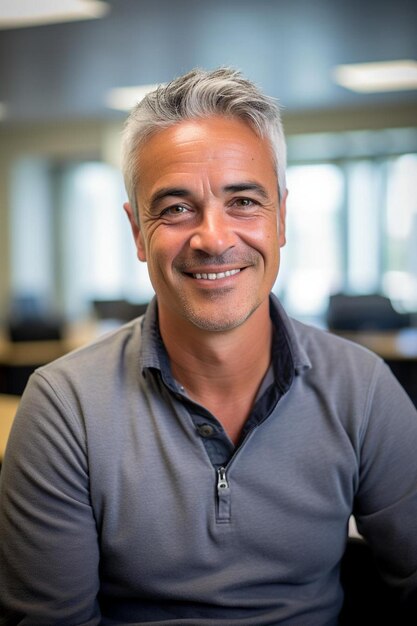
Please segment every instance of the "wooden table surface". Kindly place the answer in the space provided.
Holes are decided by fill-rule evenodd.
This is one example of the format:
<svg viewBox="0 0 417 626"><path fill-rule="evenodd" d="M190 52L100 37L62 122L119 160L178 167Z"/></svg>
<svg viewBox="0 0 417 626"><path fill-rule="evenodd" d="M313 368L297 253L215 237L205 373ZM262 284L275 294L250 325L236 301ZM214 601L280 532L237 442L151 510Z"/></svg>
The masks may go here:
<svg viewBox="0 0 417 626"><path fill-rule="evenodd" d="M3 394L0 394L0 462L2 461L6 447L7 441L10 431L18 406L20 400L20 396L15 396Z"/></svg>
<svg viewBox="0 0 417 626"><path fill-rule="evenodd" d="M338 335L355 342L373 351L386 360L397 361L417 361L417 328L407 328L397 331L351 331L337 332Z"/></svg>
<svg viewBox="0 0 417 626"><path fill-rule="evenodd" d="M59 340L25 341L13 342L9 340L5 333L0 330L0 365L11 366L28 366L45 364L52 361L69 352L82 346L91 341L107 330L93 321L89 321L78 324L74 324L67 328L63 338Z"/></svg>

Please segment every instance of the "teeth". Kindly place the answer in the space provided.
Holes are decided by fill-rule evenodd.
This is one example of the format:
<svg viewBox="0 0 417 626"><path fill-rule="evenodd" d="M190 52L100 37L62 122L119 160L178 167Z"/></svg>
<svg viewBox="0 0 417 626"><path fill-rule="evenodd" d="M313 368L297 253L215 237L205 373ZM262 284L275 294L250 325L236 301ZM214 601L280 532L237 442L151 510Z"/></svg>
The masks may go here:
<svg viewBox="0 0 417 626"><path fill-rule="evenodd" d="M234 275L240 272L240 269L234 269L232 270L228 270L224 272L214 273L199 273L193 274L193 277L197 279L202 279L215 280Z"/></svg>

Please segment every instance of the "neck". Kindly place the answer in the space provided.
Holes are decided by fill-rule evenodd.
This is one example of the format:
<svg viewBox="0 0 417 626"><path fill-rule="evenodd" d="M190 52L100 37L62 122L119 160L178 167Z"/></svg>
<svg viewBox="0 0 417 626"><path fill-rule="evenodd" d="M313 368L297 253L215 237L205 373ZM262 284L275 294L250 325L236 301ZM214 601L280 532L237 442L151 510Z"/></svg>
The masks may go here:
<svg viewBox="0 0 417 626"><path fill-rule="evenodd" d="M233 439L237 438L243 424L249 414L260 385L270 363L272 328L269 312L269 302L267 299L241 326L225 332L216 332L201 330L183 319L176 318L162 310L159 315L160 331L170 359L173 376L186 390L189 396L210 410L224 425Z"/></svg>

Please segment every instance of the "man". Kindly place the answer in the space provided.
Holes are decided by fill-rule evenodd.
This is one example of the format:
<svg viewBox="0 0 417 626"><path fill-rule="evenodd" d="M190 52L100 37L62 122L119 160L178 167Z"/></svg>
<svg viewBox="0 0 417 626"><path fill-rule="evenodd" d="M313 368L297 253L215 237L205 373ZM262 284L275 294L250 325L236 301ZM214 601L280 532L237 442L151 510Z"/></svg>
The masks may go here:
<svg viewBox="0 0 417 626"><path fill-rule="evenodd" d="M417 589L417 413L381 359L359 347L289 319L271 292L278 271L281 247L285 244L285 145L277 106L237 72L222 68L213 72L193 71L151 94L131 112L124 135L124 170L129 203L125 204L140 261L147 261L156 296L145 315L99 341L35 372L26 390L12 432L2 474L1 509L1 598L5 623L63 625L124 624L265 625L319 626L336 624L343 599L339 576L351 513L379 559L384 576L410 602Z"/></svg>

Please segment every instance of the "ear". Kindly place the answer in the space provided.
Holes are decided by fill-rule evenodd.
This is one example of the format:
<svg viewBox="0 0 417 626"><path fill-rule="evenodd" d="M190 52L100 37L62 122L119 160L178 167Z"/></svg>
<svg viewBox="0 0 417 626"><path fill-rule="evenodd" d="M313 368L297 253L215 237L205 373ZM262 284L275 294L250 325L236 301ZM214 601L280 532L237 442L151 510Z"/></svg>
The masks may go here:
<svg viewBox="0 0 417 626"><path fill-rule="evenodd" d="M286 242L286 203L288 195L288 190L286 189L280 202L279 209L279 217L278 215L279 222L278 226L279 228L279 232L278 239L280 248L281 247L285 246Z"/></svg>
<svg viewBox="0 0 417 626"><path fill-rule="evenodd" d="M142 231L136 219L135 213L130 203L124 203L123 207L129 220L131 228L137 251L137 256L140 261L145 262L146 260L146 252L143 238Z"/></svg>

